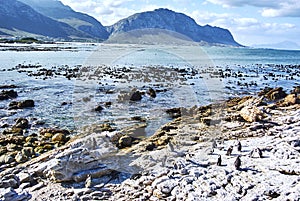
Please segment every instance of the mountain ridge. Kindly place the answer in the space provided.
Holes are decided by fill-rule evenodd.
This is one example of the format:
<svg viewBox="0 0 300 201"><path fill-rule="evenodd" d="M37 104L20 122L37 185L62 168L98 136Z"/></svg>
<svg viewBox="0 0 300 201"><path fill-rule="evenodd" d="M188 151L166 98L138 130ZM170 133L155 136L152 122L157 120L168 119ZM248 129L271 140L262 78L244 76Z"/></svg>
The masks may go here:
<svg viewBox="0 0 300 201"><path fill-rule="evenodd" d="M98 38L103 40L107 39L109 35L105 27L101 23L91 16L87 15L87 14L74 11L70 6L64 5L61 1L45 0L42 1L38 0L18 0L29 5L37 11L44 15L53 19L67 24L76 29L89 35L94 38Z"/></svg>
<svg viewBox="0 0 300 201"><path fill-rule="evenodd" d="M213 27L209 25L201 26L196 23L194 19L182 13L178 13L168 9L164 8L160 8L153 11L148 11L134 14L126 18L119 21L111 26L107 26L107 30L110 34L110 36L120 33L141 29L156 29L164 29L176 32L189 37L192 41L199 42L218 43L227 45L240 46L234 39L230 32L226 29L221 28L217 27Z"/></svg>
<svg viewBox="0 0 300 201"><path fill-rule="evenodd" d="M4 0L1 0L0 9L0 24L1 32L7 33L3 30L6 30L11 33L18 30L32 34L49 37L56 38L71 38L71 36L76 37L83 38L88 36L74 29L70 26L66 24L52 19L41 14L28 5L16 0L12 0L8 1Z"/></svg>
<svg viewBox="0 0 300 201"><path fill-rule="evenodd" d="M237 46L242 46L235 41L229 30L218 27L213 27L209 25L202 26L198 25L194 19L182 13L177 12L164 8L155 9L154 11L148 11L135 14L121 20L110 26L104 26L94 18L84 13L76 12L70 7L57 0L46 0L42 1L36 0L14 0L8 1L4 0L0 0L0 15L0 28L1 34L16 35L17 31L26 37L26 33L30 36L38 36L57 39L78 40L91 40L104 41L113 37L118 34L133 31L152 29L150 33L142 32L147 34L154 33L153 29L170 31L180 34L189 40L196 42L211 44ZM167 35L165 33L160 35Z"/></svg>

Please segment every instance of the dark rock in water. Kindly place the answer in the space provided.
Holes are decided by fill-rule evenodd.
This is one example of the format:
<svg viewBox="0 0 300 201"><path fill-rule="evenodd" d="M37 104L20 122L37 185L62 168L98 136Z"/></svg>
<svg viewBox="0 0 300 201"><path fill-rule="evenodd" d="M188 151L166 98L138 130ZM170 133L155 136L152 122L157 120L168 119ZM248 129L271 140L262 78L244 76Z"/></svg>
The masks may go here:
<svg viewBox="0 0 300 201"><path fill-rule="evenodd" d="M69 104L66 102L62 102L61 105L64 106Z"/></svg>
<svg viewBox="0 0 300 201"><path fill-rule="evenodd" d="M125 135L126 136L122 136L119 140L118 143L118 147L121 148L130 147L132 145L133 139L131 136Z"/></svg>
<svg viewBox="0 0 300 201"><path fill-rule="evenodd" d="M154 89L152 88L150 88L147 93L148 93L150 97L155 98L156 98L156 93Z"/></svg>
<svg viewBox="0 0 300 201"><path fill-rule="evenodd" d="M286 92L284 92L282 87L277 87L279 88L275 88L269 91L265 94L265 97L270 100L277 100L285 98L287 96Z"/></svg>
<svg viewBox="0 0 300 201"><path fill-rule="evenodd" d="M110 107L112 104L112 102L106 102L104 103L106 107Z"/></svg>
<svg viewBox="0 0 300 201"><path fill-rule="evenodd" d="M300 94L300 86L298 86L294 87L294 89L290 92L293 94Z"/></svg>
<svg viewBox="0 0 300 201"><path fill-rule="evenodd" d="M97 112L101 112L104 108L103 107L99 105L100 106L97 106L94 110Z"/></svg>
<svg viewBox="0 0 300 201"><path fill-rule="evenodd" d="M17 88L17 86L15 85L2 85L1 84L0 89L8 89Z"/></svg>
<svg viewBox="0 0 300 201"><path fill-rule="evenodd" d="M140 101L142 99L142 95L140 91L136 91L131 95L130 100L133 101Z"/></svg>
<svg viewBox="0 0 300 201"><path fill-rule="evenodd" d="M16 109L21 109L33 107L35 106L34 103L34 101L32 100L27 100L23 101L19 101L21 102L13 101L9 104L9 110Z"/></svg>
<svg viewBox="0 0 300 201"><path fill-rule="evenodd" d="M0 100L6 100L12 98L16 98L18 96L17 92L16 92L13 90L8 90L10 91L3 90L0 94Z"/></svg>
<svg viewBox="0 0 300 201"><path fill-rule="evenodd" d="M258 93L258 96L264 96L265 95L273 89L269 87L266 87Z"/></svg>
<svg viewBox="0 0 300 201"><path fill-rule="evenodd" d="M170 108L172 109L167 109L166 112L168 114L173 118L176 118L181 117L181 112L182 108Z"/></svg>
<svg viewBox="0 0 300 201"><path fill-rule="evenodd" d="M47 128L43 128L45 129L41 129L40 132L41 135L45 135L45 133L52 133L50 134L63 133L64 135L68 135L71 133L67 130L63 129Z"/></svg>
<svg viewBox="0 0 300 201"><path fill-rule="evenodd" d="M16 118L16 122L14 126L12 127L17 128L25 129L29 128L29 121L27 119L23 118L18 118L17 120Z"/></svg>
<svg viewBox="0 0 300 201"><path fill-rule="evenodd" d="M146 119L142 117L138 116L133 116L135 117L131 117L131 120L135 121L146 122Z"/></svg>

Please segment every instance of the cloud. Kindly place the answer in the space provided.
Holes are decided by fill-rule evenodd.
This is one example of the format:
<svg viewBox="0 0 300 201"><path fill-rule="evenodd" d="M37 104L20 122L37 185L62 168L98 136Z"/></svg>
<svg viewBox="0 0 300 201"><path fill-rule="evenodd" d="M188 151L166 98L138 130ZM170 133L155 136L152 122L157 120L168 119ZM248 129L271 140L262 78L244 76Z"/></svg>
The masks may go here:
<svg viewBox="0 0 300 201"><path fill-rule="evenodd" d="M197 10L190 13L190 16L194 18L198 24L202 25L209 24L213 26L216 26L228 29L230 30L236 40L242 44L246 45L250 45L249 39L252 39L256 41L260 41L261 44L267 40L271 40L270 41L277 37L282 38L282 40L287 40L286 33L300 33L296 25L291 23L275 23L265 22L253 17L243 17L238 14L229 13L225 13L219 14L220 13L202 12Z"/></svg>
<svg viewBox="0 0 300 201"><path fill-rule="evenodd" d="M261 13L263 17L300 17L300 3L298 0L296 1L283 2L280 4L280 8L274 9L276 8L264 8Z"/></svg>
<svg viewBox="0 0 300 201"><path fill-rule="evenodd" d="M267 17L300 17L300 1L298 0L275 0L277 1L271 0L251 0L253 1L245 0L208 0L205 2L209 2L218 5L220 5L226 8L231 7L237 7L250 6L262 8L260 12L262 16Z"/></svg>
<svg viewBox="0 0 300 201"><path fill-rule="evenodd" d="M276 3L280 1L276 0L278 1L270 0L250 0L252 1L246 0L208 0L206 1L214 4L221 5L224 7L236 7L249 6L260 7L264 7L273 8L278 7L278 3Z"/></svg>
<svg viewBox="0 0 300 201"><path fill-rule="evenodd" d="M76 11L90 14L91 15L101 22L102 24L106 25L110 25L116 22L122 18L123 18L135 13L136 12L132 9L126 8L128 7L123 5L125 4L132 1L133 0L104 0L106 1L100 0L61 0L65 5L69 5L73 9Z"/></svg>

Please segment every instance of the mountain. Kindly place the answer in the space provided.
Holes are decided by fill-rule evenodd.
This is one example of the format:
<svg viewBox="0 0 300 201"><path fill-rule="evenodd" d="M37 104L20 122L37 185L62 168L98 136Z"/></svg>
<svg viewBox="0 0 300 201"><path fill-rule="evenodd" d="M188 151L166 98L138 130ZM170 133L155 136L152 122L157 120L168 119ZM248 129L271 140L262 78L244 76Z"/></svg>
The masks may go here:
<svg viewBox="0 0 300 201"><path fill-rule="evenodd" d="M253 45L253 47L259 48L263 48L278 49L295 50L300 50L300 46L296 43L291 41L285 41L281 42L272 44L265 44Z"/></svg>
<svg viewBox="0 0 300 201"><path fill-rule="evenodd" d="M107 27L107 31L110 33L111 37L113 37L118 34L134 30L145 29L155 29L162 30L160 29L176 32L185 36L196 42L205 42L215 44L220 44L236 46L241 46L234 39L229 31L225 29L217 27L213 27L209 25L203 26L198 25L195 20L188 16L184 14L175 12L167 9L160 8L153 11L144 12L135 14L119 21L113 25Z"/></svg>
<svg viewBox="0 0 300 201"><path fill-rule="evenodd" d="M85 38L90 37L84 33L77 30L65 23L59 22L43 15L39 13L29 6L19 1L15 0L0 0L0 31L10 35L19 36L26 36L30 35L41 36L45 36L55 38L62 38L66 39L77 38Z"/></svg>
<svg viewBox="0 0 300 201"><path fill-rule="evenodd" d="M100 39L104 40L108 38L109 34L104 26L98 21L94 18L84 13L76 12L69 7L57 0L18 0L27 4L40 13L57 21L65 23L69 25L79 31L83 32L91 37Z"/></svg>

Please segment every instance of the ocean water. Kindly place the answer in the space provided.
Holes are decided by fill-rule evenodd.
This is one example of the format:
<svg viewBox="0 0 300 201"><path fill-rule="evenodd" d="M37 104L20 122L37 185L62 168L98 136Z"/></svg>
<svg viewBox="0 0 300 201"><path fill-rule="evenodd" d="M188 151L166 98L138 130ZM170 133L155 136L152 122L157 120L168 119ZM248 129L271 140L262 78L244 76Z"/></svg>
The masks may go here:
<svg viewBox="0 0 300 201"><path fill-rule="evenodd" d="M281 86L288 91L300 83L300 51L218 47L143 45L88 44L79 43L64 43L66 44L34 45L39 48L50 47L57 47L58 49L46 51L22 51L10 50L6 47L0 48L0 85L6 85L13 84L19 86L15 89L19 95L16 100L34 99L36 107L17 111L7 110L7 106L11 100L0 101L0 113L1 123L13 123L13 119L20 117L26 117L34 121L45 122L43 126L64 128L76 130L86 125L97 124L108 122L120 129L138 123L130 120L130 117L141 116L146 118L148 125L139 135L149 136L154 133L157 128L171 119L165 112L166 109L176 107L191 107L195 105L202 105L232 97L243 95L254 95L264 87L277 87ZM62 76L58 76L47 79L43 77L31 77L27 75L30 69L20 72L11 69L20 64L40 66L39 68L56 69L60 67L78 68L87 67L90 71L79 79L73 78L69 80ZM146 96L139 102L118 102L118 94L123 91L130 92L134 87L145 91L150 87L161 91L154 100ZM112 80L110 76L102 77L94 73L103 71L108 67L119 69L125 67L130 69L139 77L120 81ZM112 106L105 108L100 114L92 111L94 107L105 102L112 102ZM182 77L175 73L170 76L170 72L178 72L178 69L186 69L188 73ZM231 74L229 76L220 76L220 72ZM115 93L103 93L110 89ZM93 76L97 79L84 79ZM63 101L69 104L62 105Z"/></svg>

